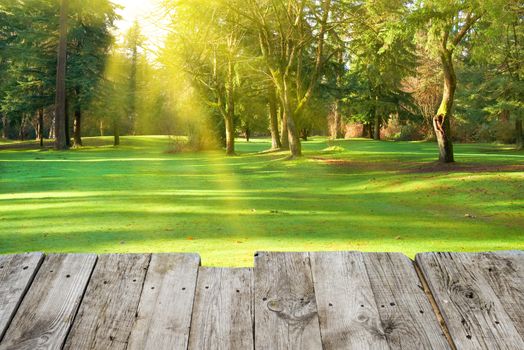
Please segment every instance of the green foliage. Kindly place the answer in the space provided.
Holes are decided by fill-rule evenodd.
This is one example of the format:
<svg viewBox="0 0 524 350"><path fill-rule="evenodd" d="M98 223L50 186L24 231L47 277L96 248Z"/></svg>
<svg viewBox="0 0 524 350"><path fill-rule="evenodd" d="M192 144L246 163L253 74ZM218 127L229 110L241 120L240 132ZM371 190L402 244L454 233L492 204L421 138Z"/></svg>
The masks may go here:
<svg viewBox="0 0 524 350"><path fill-rule="evenodd" d="M47 0L33 0L29 1L12 1L1 4L0 11L0 43L2 47L0 57L0 113L7 114L11 121L20 124L20 129L27 119L33 118L37 110L49 109L54 103L56 76L56 53L58 42L58 2ZM108 49L112 42L113 23L116 18L113 4L108 0L91 0L85 1L71 0L69 20L67 82L70 105L75 108L84 108L95 96L95 88L104 70Z"/></svg>
<svg viewBox="0 0 524 350"><path fill-rule="evenodd" d="M117 18L114 7L109 0L89 0L74 3L69 20L67 69L66 84L70 90L70 95L74 97L74 102L84 110L96 94L95 89L104 71L110 48L113 42L112 30L114 30L114 22Z"/></svg>

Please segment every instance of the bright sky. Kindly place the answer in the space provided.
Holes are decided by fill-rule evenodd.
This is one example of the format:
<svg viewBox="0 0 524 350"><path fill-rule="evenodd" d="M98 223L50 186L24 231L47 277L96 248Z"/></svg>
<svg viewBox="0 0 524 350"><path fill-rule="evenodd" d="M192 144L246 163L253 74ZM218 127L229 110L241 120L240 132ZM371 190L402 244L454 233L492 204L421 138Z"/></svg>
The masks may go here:
<svg viewBox="0 0 524 350"><path fill-rule="evenodd" d="M164 12L160 5L163 0L112 0L112 2L124 7L116 12L123 18L117 22L116 25L118 29L119 40L122 40L122 38L136 19L139 23L141 27L143 36L146 38L146 43L150 49L160 46L163 42L165 35L165 31L161 28L165 27L167 20L164 16Z"/></svg>

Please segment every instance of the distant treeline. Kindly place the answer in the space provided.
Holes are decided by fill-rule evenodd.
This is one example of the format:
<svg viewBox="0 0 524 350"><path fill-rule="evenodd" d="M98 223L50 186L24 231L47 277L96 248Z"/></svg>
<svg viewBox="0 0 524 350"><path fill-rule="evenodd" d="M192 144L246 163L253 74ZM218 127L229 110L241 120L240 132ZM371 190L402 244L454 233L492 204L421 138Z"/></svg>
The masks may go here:
<svg viewBox="0 0 524 350"><path fill-rule="evenodd" d="M453 162L453 141L514 143L522 149L522 123L524 112L523 54L524 30L524 4L518 0L404 1L298 0L171 0L162 2L166 39L158 46L159 38L145 38L136 22L123 38L115 38L116 7L108 0L29 0L0 3L0 111L4 138L56 138L59 145L62 135L55 135L57 122L65 129L65 144L79 146L84 135L114 135L116 145L120 134L182 134L190 137L186 147L197 149L223 144L228 154L235 154L235 136L271 135L273 149L289 149L291 156L301 156L301 142L312 134L328 134L333 138L357 136L403 140L437 139L439 147L439 161ZM67 28L64 121L57 112L60 101L57 97L57 50L59 42L59 28ZM67 9L66 22L59 20L60 9Z"/></svg>

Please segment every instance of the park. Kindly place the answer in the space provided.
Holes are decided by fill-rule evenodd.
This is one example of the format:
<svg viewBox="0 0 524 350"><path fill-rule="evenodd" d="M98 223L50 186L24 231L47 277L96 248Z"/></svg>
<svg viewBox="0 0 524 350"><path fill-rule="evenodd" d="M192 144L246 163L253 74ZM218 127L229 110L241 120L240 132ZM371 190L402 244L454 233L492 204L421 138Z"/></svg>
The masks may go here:
<svg viewBox="0 0 524 350"><path fill-rule="evenodd" d="M524 349L524 154L523 143L524 99L524 8L519 1L495 0L428 1L278 0L0 0L0 349L26 349Z"/></svg>

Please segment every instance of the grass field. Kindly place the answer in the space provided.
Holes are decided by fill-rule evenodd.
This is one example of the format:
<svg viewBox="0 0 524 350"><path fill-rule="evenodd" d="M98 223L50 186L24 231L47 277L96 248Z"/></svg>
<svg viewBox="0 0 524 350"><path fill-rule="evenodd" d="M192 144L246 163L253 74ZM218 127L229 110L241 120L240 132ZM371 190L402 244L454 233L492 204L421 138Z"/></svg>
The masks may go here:
<svg viewBox="0 0 524 350"><path fill-rule="evenodd" d="M253 264L253 253L258 250L333 250L400 251L412 256L419 251L468 251L524 249L524 153L494 145L456 145L457 164L442 168L435 165L436 147L433 143L381 142L365 140L346 140L333 143L320 138L304 143L305 158L286 162L284 153L258 153L269 147L268 139L237 143L238 157L225 158L221 152L193 154L170 154L166 152L168 142L165 137L124 137L120 148L111 147L111 138L85 138L86 147L66 152L42 151L3 143L0 148L0 253L14 253L26 251L67 252L199 252L205 266L248 266Z"/></svg>

